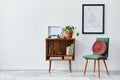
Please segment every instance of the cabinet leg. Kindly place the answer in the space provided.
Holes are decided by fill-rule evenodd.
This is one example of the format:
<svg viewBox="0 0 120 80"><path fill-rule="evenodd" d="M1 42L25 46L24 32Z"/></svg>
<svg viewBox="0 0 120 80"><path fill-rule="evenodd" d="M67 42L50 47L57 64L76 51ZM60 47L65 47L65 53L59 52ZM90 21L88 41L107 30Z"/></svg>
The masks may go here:
<svg viewBox="0 0 120 80"><path fill-rule="evenodd" d="M72 72L71 67L71 60L69 60L69 71Z"/></svg>
<svg viewBox="0 0 120 80"><path fill-rule="evenodd" d="M49 64L49 74L51 70L51 65L52 61L50 59Z"/></svg>

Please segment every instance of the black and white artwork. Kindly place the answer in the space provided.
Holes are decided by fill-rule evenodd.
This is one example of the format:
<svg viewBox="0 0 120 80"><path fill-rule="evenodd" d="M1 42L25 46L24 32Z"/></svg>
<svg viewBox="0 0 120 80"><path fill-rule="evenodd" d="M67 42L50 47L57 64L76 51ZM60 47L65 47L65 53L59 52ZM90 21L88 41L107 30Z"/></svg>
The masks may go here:
<svg viewBox="0 0 120 80"><path fill-rule="evenodd" d="M83 4L82 7L82 33L85 34L104 34L104 4Z"/></svg>

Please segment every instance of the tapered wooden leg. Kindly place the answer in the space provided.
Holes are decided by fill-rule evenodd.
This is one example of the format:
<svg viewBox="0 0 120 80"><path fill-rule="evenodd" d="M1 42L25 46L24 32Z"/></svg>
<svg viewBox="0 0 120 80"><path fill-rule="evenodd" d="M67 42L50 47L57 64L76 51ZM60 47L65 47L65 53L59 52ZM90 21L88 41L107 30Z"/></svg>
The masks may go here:
<svg viewBox="0 0 120 80"><path fill-rule="evenodd" d="M105 68L106 68L107 75L109 75L109 70L108 72L107 66L105 60L103 60Z"/></svg>
<svg viewBox="0 0 120 80"><path fill-rule="evenodd" d="M49 64L49 74L51 70L51 65L52 61L50 59Z"/></svg>
<svg viewBox="0 0 120 80"><path fill-rule="evenodd" d="M69 71L72 72L71 67L71 60L69 60Z"/></svg>
<svg viewBox="0 0 120 80"><path fill-rule="evenodd" d="M95 73L96 65L96 60L94 60L94 71Z"/></svg>
<svg viewBox="0 0 120 80"><path fill-rule="evenodd" d="M100 79L100 60L98 60L98 76Z"/></svg>
<svg viewBox="0 0 120 80"><path fill-rule="evenodd" d="M84 70L84 76L86 74L86 70L88 62L88 59L86 59L86 62Z"/></svg>

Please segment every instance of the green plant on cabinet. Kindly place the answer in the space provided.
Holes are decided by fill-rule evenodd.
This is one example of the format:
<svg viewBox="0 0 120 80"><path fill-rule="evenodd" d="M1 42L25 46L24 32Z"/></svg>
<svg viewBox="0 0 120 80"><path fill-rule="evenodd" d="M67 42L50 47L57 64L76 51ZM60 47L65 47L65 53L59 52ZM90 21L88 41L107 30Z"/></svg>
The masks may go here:
<svg viewBox="0 0 120 80"><path fill-rule="evenodd" d="M55 51L53 44L50 44L49 49L49 53L50 55L54 55L54 51Z"/></svg>
<svg viewBox="0 0 120 80"><path fill-rule="evenodd" d="M62 35L65 35L65 38L72 38L72 36L75 32L76 27L68 25L69 26L64 26L66 27L62 28L62 33L61 31ZM79 36L79 32L76 32L76 36Z"/></svg>

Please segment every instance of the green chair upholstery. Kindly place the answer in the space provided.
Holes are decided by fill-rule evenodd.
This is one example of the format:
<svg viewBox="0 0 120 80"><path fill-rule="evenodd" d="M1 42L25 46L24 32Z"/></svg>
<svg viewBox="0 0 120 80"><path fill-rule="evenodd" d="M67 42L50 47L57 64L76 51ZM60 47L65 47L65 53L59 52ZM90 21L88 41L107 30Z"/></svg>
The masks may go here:
<svg viewBox="0 0 120 80"><path fill-rule="evenodd" d="M83 56L83 58L94 59L98 60L99 59L103 59L107 57L99 55L92 54L94 55L87 55Z"/></svg>
<svg viewBox="0 0 120 80"><path fill-rule="evenodd" d="M109 75L109 74L105 60L107 60L108 56L109 44L109 38L98 38L95 40L103 40L106 44L106 48L107 46L105 53L102 55L94 54L94 53L90 55L85 55L82 57L86 59L85 69L84 70L84 75L85 75L88 61L89 59L94 60L94 71L95 73L96 61L97 59L98 61L98 76L100 79L100 60L103 60L106 70L107 74Z"/></svg>

